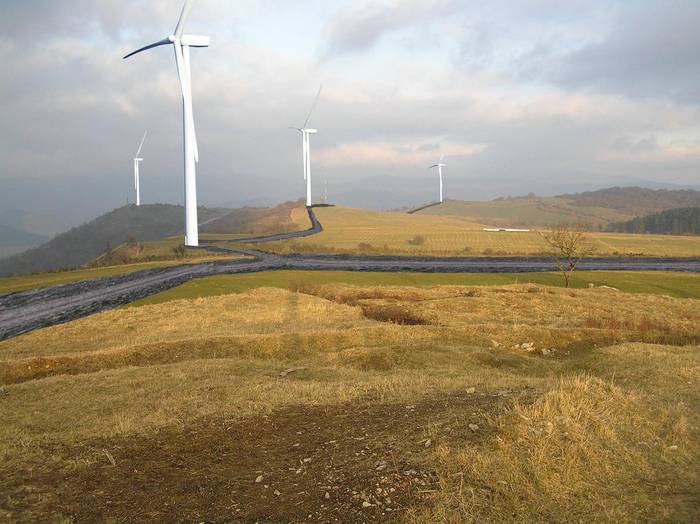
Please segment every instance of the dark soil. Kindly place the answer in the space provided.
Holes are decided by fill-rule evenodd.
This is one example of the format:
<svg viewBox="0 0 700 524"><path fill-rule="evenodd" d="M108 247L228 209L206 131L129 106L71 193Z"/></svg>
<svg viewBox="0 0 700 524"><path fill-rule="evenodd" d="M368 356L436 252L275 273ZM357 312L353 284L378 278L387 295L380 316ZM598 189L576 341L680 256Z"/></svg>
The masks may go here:
<svg viewBox="0 0 700 524"><path fill-rule="evenodd" d="M374 522L399 521L408 507L419 505L436 489L437 476L428 466L436 445L482 441L492 432L486 419L511 403L512 391L489 395L460 393L431 398L414 405L383 404L369 401L332 407L289 407L266 416L237 419L201 420L149 436L97 440L42 450L65 466L53 468L48 461L22 471L0 471L0 518L4 513L12 521L56 521L59 517L75 522ZM480 425L478 432L468 429L471 422Z"/></svg>

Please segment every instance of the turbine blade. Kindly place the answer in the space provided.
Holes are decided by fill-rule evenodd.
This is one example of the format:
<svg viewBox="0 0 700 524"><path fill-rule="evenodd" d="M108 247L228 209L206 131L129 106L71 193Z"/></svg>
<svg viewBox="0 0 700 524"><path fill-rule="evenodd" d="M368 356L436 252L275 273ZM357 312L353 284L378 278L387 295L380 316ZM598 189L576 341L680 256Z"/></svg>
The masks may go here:
<svg viewBox="0 0 700 524"><path fill-rule="evenodd" d="M136 154L136 157L139 158L140 156L141 151L144 144L145 138L146 140L147 131L145 131L139 146L138 150Z"/></svg>
<svg viewBox="0 0 700 524"><path fill-rule="evenodd" d="M171 40L167 38L149 45L132 52L122 58L127 59L132 56L142 52L159 46L168 45L172 44Z"/></svg>
<svg viewBox="0 0 700 524"><path fill-rule="evenodd" d="M435 165L429 166L428 170L429 169L433 169L431 168L439 167L437 164Z"/></svg>
<svg viewBox="0 0 700 524"><path fill-rule="evenodd" d="M303 127L304 130L306 128L309 122L313 112L314 111L320 97L322 91L323 85L321 84L318 91L307 117Z"/></svg>
<svg viewBox="0 0 700 524"><path fill-rule="evenodd" d="M189 16L190 12L192 8L193 0L186 0L181 12L180 17L177 24L174 32L174 36L178 38L181 37L184 31L184 26Z"/></svg>

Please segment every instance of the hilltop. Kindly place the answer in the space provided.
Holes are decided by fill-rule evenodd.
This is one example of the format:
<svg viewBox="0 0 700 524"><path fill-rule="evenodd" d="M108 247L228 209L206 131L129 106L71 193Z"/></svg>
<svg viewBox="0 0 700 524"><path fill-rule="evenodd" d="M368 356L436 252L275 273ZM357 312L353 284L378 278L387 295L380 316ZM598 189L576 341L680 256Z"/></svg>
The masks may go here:
<svg viewBox="0 0 700 524"><path fill-rule="evenodd" d="M201 232L215 234L231 234L229 233L258 235L280 233L298 230L297 225L292 218L293 209L304 206L300 200L295 202L289 201L272 208L256 207L246 207L233 210L229 213L202 226Z"/></svg>
<svg viewBox="0 0 700 524"><path fill-rule="evenodd" d="M475 202L450 200L440 205L429 207L417 213L424 215L461 216L475 222L487 223L498 226L527 227L544 227L566 222L580 224L591 229L605 229L609 224L628 221L636 217L676 208L700 206L700 191L688 190L655 190L636 187L614 187L595 191L560 195L553 197L540 197L533 194L521 197L500 198L487 202Z"/></svg>
<svg viewBox="0 0 700 524"><path fill-rule="evenodd" d="M84 265L110 248L121 244L130 239L141 241L155 240L182 233L183 207L174 205L156 204L140 206L125 206L114 210L87 223L60 234L41 246L7 258L0 261L0 276L24 274L78 267ZM199 217L201 221L213 220L228 210L199 208Z"/></svg>

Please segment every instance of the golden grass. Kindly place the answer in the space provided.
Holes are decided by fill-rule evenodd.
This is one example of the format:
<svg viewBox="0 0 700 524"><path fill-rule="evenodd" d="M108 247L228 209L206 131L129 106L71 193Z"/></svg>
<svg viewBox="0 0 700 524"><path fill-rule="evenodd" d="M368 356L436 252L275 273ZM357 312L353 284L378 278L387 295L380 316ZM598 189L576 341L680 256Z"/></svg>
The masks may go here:
<svg viewBox="0 0 700 524"><path fill-rule="evenodd" d="M697 430L690 427L699 417L682 404L657 405L637 393L590 376L580 375L562 379L556 387L542 396L532 405L519 405L495 422L499 437L481 446L467 446L454 449L443 447L438 452L441 488L434 507L415 517L416 521L465 522L604 521L608 522L689 521L696 517L689 507L677 504L675 489L692 489L698 486L698 449Z"/></svg>
<svg viewBox="0 0 700 524"><path fill-rule="evenodd" d="M531 255L545 253L548 249L537 232L488 232L482 230L484 226L465 217L393 212L381 212L341 207L315 209L316 214L325 229L322 233L310 237L266 244L258 247L279 252L311 252L448 256L467 255ZM592 232L589 236L596 255L700 256L700 236L638 235ZM292 219L301 227L309 222L304 208L297 208L292 213ZM424 242L419 243L413 242L416 236L424 237Z"/></svg>
<svg viewBox="0 0 700 524"><path fill-rule="evenodd" d="M291 405L329 406L370 398L377 402L407 402L475 387L480 393L495 395L503 389L527 393L520 405L477 421L485 435L478 443L442 443L438 429L431 437L439 447L425 467L436 470L441 482L428 507L417 508L410 517L418 521L628 521L651 520L690 521L698 502L699 443L700 301L599 289L569 290L529 285L477 286L354 286L341 284L313 286L298 281L291 290L261 288L234 295L195 299L104 312L69 324L44 329L0 343L0 476L26 470L34 464L56 461L55 468L82 467L45 454L46 445L72 444L99 437L144 435L168 427L194 424L203 417L238 417L272 412ZM426 322L421 325L406 325L400 321L407 314ZM279 373L290 366L305 368L282 378Z"/></svg>
<svg viewBox="0 0 700 524"><path fill-rule="evenodd" d="M407 324L423 323L459 330L462 340L474 345L512 348L528 343L528 350L537 352L560 351L626 341L636 341L683 345L700 341L700 300L679 300L657 295L633 295L603 288L569 290L530 285L517 285L485 287L444 286L428 288L397 286L376 287L341 285L306 286L300 290L340 303L358 305L367 310L392 307L405 309Z"/></svg>

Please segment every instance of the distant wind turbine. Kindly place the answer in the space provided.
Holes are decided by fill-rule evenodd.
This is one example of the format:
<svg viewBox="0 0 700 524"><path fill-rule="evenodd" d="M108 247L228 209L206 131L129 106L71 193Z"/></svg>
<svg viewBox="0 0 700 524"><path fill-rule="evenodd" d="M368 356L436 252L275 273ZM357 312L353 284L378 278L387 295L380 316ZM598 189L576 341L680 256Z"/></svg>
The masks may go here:
<svg viewBox="0 0 700 524"><path fill-rule="evenodd" d="M173 45L183 101L184 160L185 182L185 244L189 246L198 246L197 200L196 183L196 164L199 160L199 154L194 121L191 82L190 47L208 47L210 43L210 36L184 35L184 28L193 4L193 0L186 0L181 12L174 34L162 40L139 49L125 56L124 60L143 51L160 46Z"/></svg>
<svg viewBox="0 0 700 524"><path fill-rule="evenodd" d="M429 169L438 168L439 178L439 202L442 203L444 202L443 193L443 179L442 168L446 166L444 162L444 155L445 154L441 155L439 163L436 164L429 167Z"/></svg>
<svg viewBox="0 0 700 524"><path fill-rule="evenodd" d="M134 180L136 196L136 206L140 206L140 182L139 165L144 159L139 157L146 138L147 131L145 131L134 159Z"/></svg>
<svg viewBox="0 0 700 524"><path fill-rule="evenodd" d="M311 171L310 148L310 135L318 132L316 129L308 128L309 121L317 104L321 94L323 85L320 85L319 89L306 119L306 120L301 128L292 127L290 128L299 131L302 136L302 154L304 178L306 182L306 206L309 207L312 205L311 190Z"/></svg>

